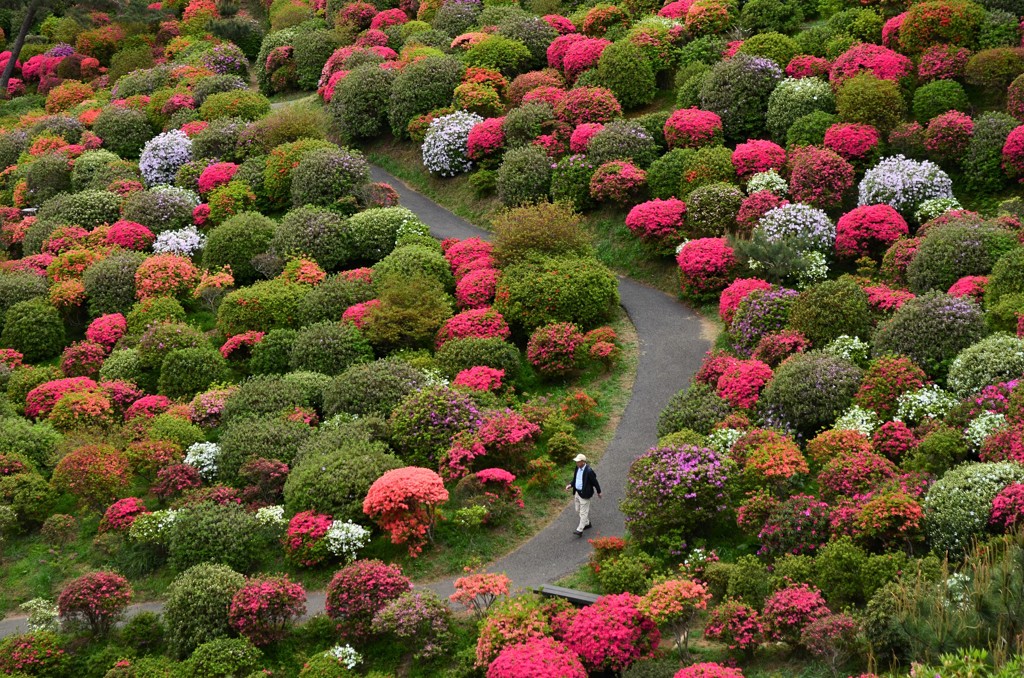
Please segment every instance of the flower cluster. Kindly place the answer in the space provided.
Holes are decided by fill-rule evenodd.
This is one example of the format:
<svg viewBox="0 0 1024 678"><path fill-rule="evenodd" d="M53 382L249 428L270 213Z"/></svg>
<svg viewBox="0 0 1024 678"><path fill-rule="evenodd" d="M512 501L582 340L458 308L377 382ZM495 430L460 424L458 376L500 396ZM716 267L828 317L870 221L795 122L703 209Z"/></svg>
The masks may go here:
<svg viewBox="0 0 1024 678"><path fill-rule="evenodd" d="M183 463L196 469L204 480L211 481L216 477L218 470L218 465L221 449L218 444L211 442L201 442L192 444L187 450Z"/></svg>
<svg viewBox="0 0 1024 678"><path fill-rule="evenodd" d="M737 145L732 155L732 163L740 179L753 179L754 175L760 174L765 172L781 170L785 164L786 156L785 149L771 141L765 140L750 140L744 143ZM748 192L752 193L764 189L756 182L751 182L754 186L748 185ZM788 186L780 191L784 193L788 190ZM784 180L778 178L785 184Z"/></svg>
<svg viewBox="0 0 1024 678"><path fill-rule="evenodd" d="M172 130L158 135L147 141L142 150L139 162L139 168L143 178L148 186L153 186L173 183L178 170L192 159L192 142L186 134L178 130Z"/></svg>
<svg viewBox="0 0 1024 678"><path fill-rule="evenodd" d="M99 532L111 531L126 532L139 515L149 512L148 508L138 498L130 497L115 502L108 507L99 525Z"/></svg>
<svg viewBox="0 0 1024 678"><path fill-rule="evenodd" d="M680 284L684 295L696 298L717 293L728 285L734 273L737 262L735 254L725 238L703 238L683 243L677 253L676 258L680 273Z"/></svg>
<svg viewBox="0 0 1024 678"><path fill-rule="evenodd" d="M457 111L447 115L440 116L431 121L421 147L423 164L431 173L446 177L452 176L469 171L474 166L469 156L469 136L476 126L484 122L484 118L476 114L465 111Z"/></svg>
<svg viewBox="0 0 1024 678"><path fill-rule="evenodd" d="M452 382L454 386L462 387L477 391L499 391L502 387L502 380L505 375L505 370L482 366L477 366L460 371Z"/></svg>

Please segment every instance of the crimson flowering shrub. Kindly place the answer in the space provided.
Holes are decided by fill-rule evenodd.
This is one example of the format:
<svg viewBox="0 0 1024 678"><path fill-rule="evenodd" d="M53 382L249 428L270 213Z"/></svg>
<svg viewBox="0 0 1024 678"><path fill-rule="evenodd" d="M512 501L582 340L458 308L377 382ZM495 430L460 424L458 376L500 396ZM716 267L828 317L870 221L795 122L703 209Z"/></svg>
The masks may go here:
<svg viewBox="0 0 1024 678"><path fill-rule="evenodd" d="M61 398L70 393L90 391L97 387L97 383L89 377L81 376L59 379L45 382L29 391L25 399L25 415L30 418L45 418Z"/></svg>
<svg viewBox="0 0 1024 678"><path fill-rule="evenodd" d="M732 163L739 178L745 181L755 174L772 170L781 170L785 164L786 152L782 147L768 140L753 139L737 145L732 155Z"/></svg>
<svg viewBox="0 0 1024 678"><path fill-rule="evenodd" d="M985 288L989 281L988 276L964 276L951 285L947 293L950 296L959 298L968 297L981 304L984 298Z"/></svg>
<svg viewBox="0 0 1024 678"><path fill-rule="evenodd" d="M303 511L293 516L289 523L284 541L286 557L300 566L310 567L318 565L324 561L329 554L324 539L332 523L331 516L308 511Z"/></svg>
<svg viewBox="0 0 1024 678"><path fill-rule="evenodd" d="M1024 521L1024 484L1018 483L1012 483L1001 490L994 498L992 502L992 509L989 523L997 529L1008 532Z"/></svg>
<svg viewBox="0 0 1024 678"><path fill-rule="evenodd" d="M155 239L155 234L147 227L136 222L124 220L120 220L111 224L104 237L105 244L112 245L132 250L144 251L151 247Z"/></svg>
<svg viewBox="0 0 1024 678"><path fill-rule="evenodd" d="M830 536L830 513L828 504L811 495L796 494L781 502L774 503L767 512L767 516L757 536L761 543L758 554L780 556L787 553L795 554L814 553L826 543Z"/></svg>
<svg viewBox="0 0 1024 678"><path fill-rule="evenodd" d="M124 612L132 598L132 589L127 579L114 572L100 571L86 574L68 583L62 590L57 599L58 612L62 620L74 622L85 622L93 634L99 636L105 635Z"/></svg>
<svg viewBox="0 0 1024 678"><path fill-rule="evenodd" d="M284 637L289 625L305 613L306 593L302 586L289 580L286 576L276 577L254 578L247 581L245 585L234 594L228 612L228 620L232 628L257 646L267 645Z"/></svg>
<svg viewBox="0 0 1024 678"><path fill-rule="evenodd" d="M564 644L550 637L528 638L525 642L505 646L488 667L487 678L534 678L538 676L548 676L562 678L586 678L587 673L578 656Z"/></svg>
<svg viewBox="0 0 1024 678"><path fill-rule="evenodd" d="M355 561L337 572L327 587L325 606L327 616L337 623L339 631L344 638L354 640L364 639L370 632L373 617L391 601L413 588L411 581L403 575L400 567L372 559Z"/></svg>
<svg viewBox="0 0 1024 678"><path fill-rule="evenodd" d="M730 650L750 655L761 643L764 635L764 628L759 615L755 609L736 600L727 600L710 611L704 630L705 638L725 643Z"/></svg>
<svg viewBox="0 0 1024 678"><path fill-rule="evenodd" d="M656 199L639 204L632 208L626 218L625 223L632 233L643 241L658 245L671 245L680 238L685 224L686 203L675 198L671 198L666 200Z"/></svg>
<svg viewBox="0 0 1024 678"><path fill-rule="evenodd" d="M555 113L558 119L574 127L586 123L606 123L622 116L622 108L615 96L609 89L600 87L578 87L569 91L564 98L559 101L555 108Z"/></svg>
<svg viewBox="0 0 1024 678"><path fill-rule="evenodd" d="M481 257L490 256L493 252L493 245L489 242L476 237L460 240L446 241L442 242L443 253L454 273L463 265Z"/></svg>
<svg viewBox="0 0 1024 678"><path fill-rule="evenodd" d="M878 131L870 125L855 123L837 123L828 128L825 133L824 142L825 147L834 151L846 160L859 166L863 166L870 162L880 148L881 137Z"/></svg>
<svg viewBox="0 0 1024 678"><path fill-rule="evenodd" d="M801 633L814 620L827 616L830 612L820 591L807 584L794 584L775 592L765 602L762 618L764 622L767 637L773 640L787 642L794 646L799 642Z"/></svg>
<svg viewBox="0 0 1024 678"><path fill-rule="evenodd" d="M623 594L603 596L593 604L582 609L575 615L565 634L564 642L579 656L588 671L623 671L637 660L652 655L660 642L660 634L654 621L642 613L637 606L640 598L628 592Z"/></svg>
<svg viewBox="0 0 1024 678"><path fill-rule="evenodd" d="M752 358L763 361L773 367L777 367L785 358L797 353L802 353L810 348L810 342L798 331L789 330L781 332L767 334L761 337L751 354Z"/></svg>
<svg viewBox="0 0 1024 678"><path fill-rule="evenodd" d="M604 129L604 124L600 123L584 123L575 127L570 136L569 145L570 152L574 154L586 154L590 142L598 133Z"/></svg>
<svg viewBox="0 0 1024 678"><path fill-rule="evenodd" d="M646 172L629 161L614 160L600 165L591 177L589 184L589 190L591 197L599 202L608 202L621 204L631 202L646 184Z"/></svg>
<svg viewBox="0 0 1024 678"><path fill-rule="evenodd" d="M830 81L837 87L846 80L866 71L871 72L877 79L897 81L914 76L913 62L907 57L883 46L869 43L858 43L839 56L832 65L829 75Z"/></svg>
<svg viewBox="0 0 1024 678"><path fill-rule="evenodd" d="M854 168L848 161L833 151L810 146L794 149L787 162L789 171L790 195L796 201L824 209L829 209L841 205L845 195L854 185Z"/></svg>
<svg viewBox="0 0 1024 678"><path fill-rule="evenodd" d="M383 30L389 27L403 24L409 21L409 16L401 9L395 8L382 11L376 14L371 21L369 28L376 30Z"/></svg>
<svg viewBox="0 0 1024 678"><path fill-rule="evenodd" d="M201 196L207 196L215 189L222 186L226 186L232 179L238 171L239 166L234 163L228 162L218 162L209 165L203 169L198 179L198 187Z"/></svg>
<svg viewBox="0 0 1024 678"><path fill-rule="evenodd" d="M897 355L884 355L874 360L866 371L854 399L856 405L872 410L884 417L890 416L894 411L896 402L901 395L922 388L928 380L926 373L909 358Z"/></svg>
<svg viewBox="0 0 1024 678"><path fill-rule="evenodd" d="M55 468L51 481L54 487L60 491L68 492L95 510L107 505L120 493L126 490L131 479L130 465L124 454L111 446L99 444L79 447L62 458Z"/></svg>
<svg viewBox="0 0 1024 678"><path fill-rule="evenodd" d="M578 365L578 352L583 341L583 335L575 324L564 322L548 324L537 329L531 334L527 347L527 359L543 377L562 376L572 371Z"/></svg>
<svg viewBox="0 0 1024 678"><path fill-rule="evenodd" d="M952 109L933 118L929 122L924 132L925 147L931 156L940 162L957 162L967 148L974 131L974 124L970 116Z"/></svg>
<svg viewBox="0 0 1024 678"><path fill-rule="evenodd" d="M760 392L773 375L771 367L765 363L757 360L737 360L727 367L717 381L717 393L733 407L743 409L750 409L756 405Z"/></svg>
<svg viewBox="0 0 1024 678"><path fill-rule="evenodd" d="M771 284L758 278L739 278L732 281L721 293L719 299L719 317L727 327L730 324L737 309L745 297L755 290L771 290Z"/></svg>
<svg viewBox="0 0 1024 678"><path fill-rule="evenodd" d="M187 258L172 254L158 254L145 259L135 271L135 280L136 296L139 300L162 296L187 297L200 279L199 269Z"/></svg>
<svg viewBox="0 0 1024 678"><path fill-rule="evenodd" d="M139 515L150 512L141 499L130 497L115 502L108 507L99 525L98 531L102 533L108 531L125 532Z"/></svg>
<svg viewBox="0 0 1024 678"><path fill-rule="evenodd" d="M502 380L505 375L505 370L482 366L477 366L460 371L452 382L455 387L462 387L477 391L500 391L503 385Z"/></svg>
<svg viewBox="0 0 1024 678"><path fill-rule="evenodd" d="M107 354L105 347L97 343L89 341L84 341L71 344L62 353L60 366L62 372L69 377L97 377Z"/></svg>
<svg viewBox="0 0 1024 678"><path fill-rule="evenodd" d="M101 316L93 320L87 328L85 334L88 341L101 345L108 350L112 349L117 342L127 331L127 325L125 317L120 312Z"/></svg>
<svg viewBox="0 0 1024 678"><path fill-rule="evenodd" d="M570 33L556 37L546 49L546 58L549 68L559 70L564 69L564 60L567 53L573 45L588 40L587 36L577 33ZM539 83L529 89L533 89L538 86L560 86L564 84L560 78L541 78L535 74L534 79ZM514 106L518 106L522 100L525 91L512 101Z"/></svg>
<svg viewBox="0 0 1024 678"><path fill-rule="evenodd" d="M892 460L898 460L917 445L918 441L916 434L908 425L901 421L889 421L882 424L872 435L872 445L877 452Z"/></svg>
<svg viewBox="0 0 1024 678"><path fill-rule="evenodd" d="M663 129L664 136L669 148L699 148L703 146L721 144L723 137L723 129L721 117L710 111L705 111L695 108L679 109L673 112L665 123Z"/></svg>
<svg viewBox="0 0 1024 678"><path fill-rule="evenodd" d="M829 73L832 64L829 60L822 57L804 54L800 54L793 57L788 63L785 70L787 76L796 79L825 76Z"/></svg>
<svg viewBox="0 0 1024 678"><path fill-rule="evenodd" d="M717 294L726 287L735 276L737 261L734 251L725 238L703 238L685 242L675 258L680 270L680 282L682 294L687 297L697 299L706 298Z"/></svg>
<svg viewBox="0 0 1024 678"><path fill-rule="evenodd" d="M1012 130L1007 137L1002 150L1002 164L1004 169L1010 176L1015 178L1024 175L1024 124Z"/></svg>
<svg viewBox="0 0 1024 678"><path fill-rule="evenodd" d="M585 38L570 43L561 59L562 69L566 78L570 82L575 81L578 76L585 71L596 67L604 50L610 45L611 41L601 38Z"/></svg>
<svg viewBox="0 0 1024 678"><path fill-rule="evenodd" d="M898 471L897 467L885 457L871 452L850 452L829 460L817 477L819 485L825 494L851 497L868 493L896 475Z"/></svg>
<svg viewBox="0 0 1024 678"><path fill-rule="evenodd" d="M196 468L190 465L182 464L176 464L157 470L156 483L150 490L159 498L165 500L179 495L189 490L199 488L202 484L201 476Z"/></svg>
<svg viewBox="0 0 1024 678"><path fill-rule="evenodd" d="M364 513L376 521L380 527L390 533L392 544L407 544L410 557L416 557L422 550L423 544L428 540L432 541L437 507L448 500L449 495L439 475L429 469L414 467L406 467L387 471L371 485L363 504Z"/></svg>
<svg viewBox="0 0 1024 678"><path fill-rule="evenodd" d="M700 662L683 668L678 671L673 678L743 678L742 670L735 668L729 667L713 662Z"/></svg>
<svg viewBox="0 0 1024 678"><path fill-rule="evenodd" d="M909 235L909 228L907 222L894 208L884 204L857 207L843 215L836 224L836 252L838 256L853 259L865 256L878 256L900 238Z"/></svg>
<svg viewBox="0 0 1024 678"><path fill-rule="evenodd" d="M914 294L906 290L890 288L888 285L880 284L863 288L868 300L868 304L871 309L884 315L890 314L896 311L905 303L910 300L915 298Z"/></svg>
<svg viewBox="0 0 1024 678"><path fill-rule="evenodd" d="M70 657L61 646L61 639L55 634L45 630L9 636L0 642L0 671L10 675L24 674L25 671L31 671L31 675L39 676L43 678L58 678L67 675Z"/></svg>
<svg viewBox="0 0 1024 678"><path fill-rule="evenodd" d="M968 61L971 55L971 51L961 46L945 44L937 44L925 49L918 58L918 77L923 83L934 80L955 79L962 78Z"/></svg>
<svg viewBox="0 0 1024 678"><path fill-rule="evenodd" d="M455 339L474 338L486 339L491 338L507 339L510 335L511 331L502 314L490 307L466 310L447 320L438 332L436 340L436 348L443 346L447 341Z"/></svg>
<svg viewBox="0 0 1024 678"><path fill-rule="evenodd" d="M467 272L456 283L455 297L459 307L466 309L482 309L493 303L500 272L493 268L479 268Z"/></svg>
<svg viewBox="0 0 1024 678"><path fill-rule="evenodd" d="M737 233L743 235L750 235L762 217L775 208L788 205L789 201L767 190L763 190L755 192L744 198L736 215Z"/></svg>
<svg viewBox="0 0 1024 678"><path fill-rule="evenodd" d="M125 413L125 421L130 421L137 417L141 417L150 419L169 410L173 404L171 400L165 396L159 395L147 395L133 402L127 409Z"/></svg>

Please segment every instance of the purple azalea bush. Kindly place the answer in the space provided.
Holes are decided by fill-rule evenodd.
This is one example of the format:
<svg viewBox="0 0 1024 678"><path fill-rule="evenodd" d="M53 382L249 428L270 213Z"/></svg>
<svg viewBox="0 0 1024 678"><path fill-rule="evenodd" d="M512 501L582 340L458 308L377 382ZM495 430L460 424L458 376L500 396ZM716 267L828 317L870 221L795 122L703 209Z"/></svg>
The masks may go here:
<svg viewBox="0 0 1024 678"><path fill-rule="evenodd" d="M144 144L140 158L139 167L146 184L151 187L156 185L173 183L177 170L192 159L192 142L186 134L179 130L174 130L157 135Z"/></svg>
<svg viewBox="0 0 1024 678"><path fill-rule="evenodd" d="M858 205L867 205L888 204L909 219L917 208L925 201L940 198L953 198L952 182L949 176L935 163L925 160L920 161L909 159L901 155L896 155L882 160L866 172L859 185Z"/></svg>

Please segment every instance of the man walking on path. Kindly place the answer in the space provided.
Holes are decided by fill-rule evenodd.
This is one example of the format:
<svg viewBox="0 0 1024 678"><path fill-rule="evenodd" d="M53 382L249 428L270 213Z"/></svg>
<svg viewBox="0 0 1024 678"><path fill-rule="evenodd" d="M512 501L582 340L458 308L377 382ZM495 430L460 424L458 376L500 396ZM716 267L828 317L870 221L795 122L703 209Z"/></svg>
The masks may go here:
<svg viewBox="0 0 1024 678"><path fill-rule="evenodd" d="M574 493L574 509L579 515L579 524L574 533L576 537L583 537L583 530L591 528L589 517L591 499L596 491L598 497L602 496L601 489L596 472L588 465L586 455L578 454L574 459L576 465L573 480L565 489Z"/></svg>

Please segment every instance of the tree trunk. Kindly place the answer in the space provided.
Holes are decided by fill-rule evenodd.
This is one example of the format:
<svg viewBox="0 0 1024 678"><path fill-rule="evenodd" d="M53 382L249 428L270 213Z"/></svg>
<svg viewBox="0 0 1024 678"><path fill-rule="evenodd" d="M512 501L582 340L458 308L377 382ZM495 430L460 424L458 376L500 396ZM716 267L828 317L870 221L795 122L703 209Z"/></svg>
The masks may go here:
<svg viewBox="0 0 1024 678"><path fill-rule="evenodd" d="M17 37L11 49L11 55L0 77L0 98L7 99L7 89L8 83L12 75L15 64L19 56L29 30L33 24L35 19L35 15L41 3L41 0L31 0L27 9Z"/></svg>

